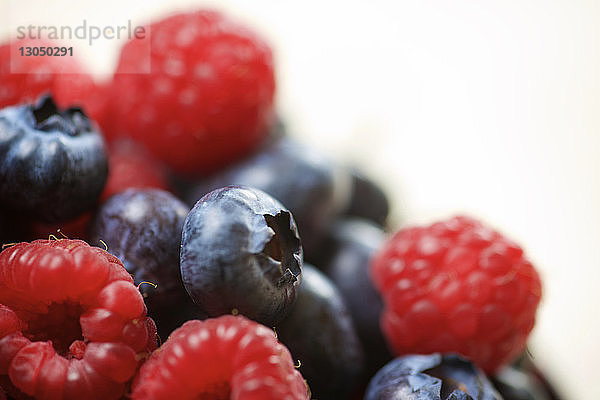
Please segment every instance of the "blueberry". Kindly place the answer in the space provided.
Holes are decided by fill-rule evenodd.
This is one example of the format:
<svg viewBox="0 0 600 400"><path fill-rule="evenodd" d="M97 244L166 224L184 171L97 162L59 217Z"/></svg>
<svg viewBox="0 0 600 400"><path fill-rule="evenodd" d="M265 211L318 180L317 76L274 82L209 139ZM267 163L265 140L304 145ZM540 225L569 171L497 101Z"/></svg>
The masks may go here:
<svg viewBox="0 0 600 400"><path fill-rule="evenodd" d="M560 400L560 396L557 392L555 388L534 363L528 351L524 353L513 364L502 369L495 374L492 378L492 382L496 388L502 395L505 400L528 400L532 399L541 400Z"/></svg>
<svg viewBox="0 0 600 400"><path fill-rule="evenodd" d="M372 221L380 226L385 226L389 211L389 201L384 191L374 181L370 179L357 169L353 167L350 171L352 182L352 186L349 204L342 214L347 216L363 218Z"/></svg>
<svg viewBox="0 0 600 400"><path fill-rule="evenodd" d="M92 222L90 230L90 242L100 246L100 239L108 246L108 251L120 259L126 268L134 277L135 283L146 282L152 283L139 285L146 302L149 315L156 319L160 330L162 320L167 313L170 320L173 307L182 308L189 300L181 279L179 264L181 237L184 222L189 210L188 206L168 192L158 189L128 189L109 198L98 210Z"/></svg>
<svg viewBox="0 0 600 400"><path fill-rule="evenodd" d="M21 211L47 222L58 222L72 219L93 206L99 197L105 183L108 171L107 160L103 140L98 131L79 108L70 108L66 110L59 110L50 97L43 97L37 105L23 105L6 108L0 111L0 203L8 208Z"/></svg>
<svg viewBox="0 0 600 400"><path fill-rule="evenodd" d="M334 218L344 207L349 197L350 179L345 170L338 167L327 157L314 150L301 145L287 138L282 138L244 161L216 174L198 185L186 196L189 204L193 204L203 195L211 190L228 185L243 185L257 188L273 196L292 212L297 223L300 235L303 239L303 247L306 252L312 252Z"/></svg>
<svg viewBox="0 0 600 400"><path fill-rule="evenodd" d="M189 294L202 311L211 317L236 312L269 326L274 326L287 314L296 297L296 288L300 281L302 261L302 249L294 218L277 200L257 189L238 186L229 186L211 192L201 198L189 213L183 228L181 258L181 272L184 284Z"/></svg>
<svg viewBox="0 0 600 400"><path fill-rule="evenodd" d="M491 380L495 387L502 396L504 400L550 400L542 385L532 376L512 366L508 366L497 373Z"/></svg>
<svg viewBox="0 0 600 400"><path fill-rule="evenodd" d="M363 351L350 315L339 292L330 280L321 272L309 264L303 264L303 280L299 290L298 298L289 315L278 327L277 331L280 341L288 347L293 358L301 361L300 371L307 381L314 397L320 399L343 399L356 387L363 368Z"/></svg>
<svg viewBox="0 0 600 400"><path fill-rule="evenodd" d="M369 384L364 400L501 400L502 398L494 389L484 373L471 362L455 354L442 355L438 353L427 355L409 355L397 358L384 366L373 378Z"/></svg>
<svg viewBox="0 0 600 400"><path fill-rule="evenodd" d="M369 266L371 258L382 245L386 234L376 225L369 221L361 219L344 219L336 222L328 235L322 257L321 268L339 290L350 312L358 334L365 351L365 371L368 379L385 364L393 358L388 348L380 327L380 316L383 309L383 304L380 296L373 286L369 274Z"/></svg>

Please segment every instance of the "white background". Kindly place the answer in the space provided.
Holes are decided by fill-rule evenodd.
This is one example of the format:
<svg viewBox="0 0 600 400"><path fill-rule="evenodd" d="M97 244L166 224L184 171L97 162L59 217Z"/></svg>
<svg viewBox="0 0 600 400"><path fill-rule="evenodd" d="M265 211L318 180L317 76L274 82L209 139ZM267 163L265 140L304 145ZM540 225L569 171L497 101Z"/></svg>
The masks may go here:
<svg viewBox="0 0 600 400"><path fill-rule="evenodd" d="M374 1L369 2L232 0L219 2L106 0L97 3L89 2L15 0L0 3L0 15L51 23L75 23L83 17L96 21L144 22L190 4L215 6L256 27L273 45L277 63L279 109L294 135L344 160L351 160L369 171L393 196L395 223L427 223L462 211L480 217L521 243L541 272L544 283L544 298L530 345L535 359L560 386L561 391L570 399L600 399L600 383L598 371L600 321L598 317L600 270L600 72L600 1L472 0ZM115 65L118 43L105 41L81 54L101 79ZM9 24L3 24L0 35L4 40L11 34Z"/></svg>

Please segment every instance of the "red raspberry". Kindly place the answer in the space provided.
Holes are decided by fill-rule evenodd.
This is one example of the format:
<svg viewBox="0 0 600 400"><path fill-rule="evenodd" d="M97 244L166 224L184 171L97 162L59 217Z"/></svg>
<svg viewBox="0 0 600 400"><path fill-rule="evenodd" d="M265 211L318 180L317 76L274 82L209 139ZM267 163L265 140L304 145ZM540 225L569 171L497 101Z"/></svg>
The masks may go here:
<svg viewBox="0 0 600 400"><path fill-rule="evenodd" d="M180 399L233 400L308 400L307 387L301 375L295 368L290 354L286 347L278 342L273 330L241 316L227 315L203 321L193 320L187 322L173 332L169 338L151 357L142 367L132 386L132 400Z"/></svg>
<svg viewBox="0 0 600 400"><path fill-rule="evenodd" d="M439 222L427 227L417 227L401 230L384 245L371 264L371 275L384 300L385 308L381 321L383 331L396 354L444 352L458 352L471 359L486 371L491 372L515 358L525 348L527 336L534 326L536 310L541 296L540 278L531 263L525 259L521 248L498 233L467 217L456 217L447 221Z"/></svg>
<svg viewBox="0 0 600 400"><path fill-rule="evenodd" d="M252 32L216 12L198 11L174 15L150 25L151 46L150 59L147 55L147 39L133 39L124 46L114 79L113 125L108 137L130 136L142 143L158 158L180 172L191 174L210 172L246 155L259 145L274 118L273 105L275 84L271 49ZM129 71L139 71L150 62L150 73L123 73Z"/></svg>
<svg viewBox="0 0 600 400"><path fill-rule="evenodd" d="M117 258L98 248L91 247L81 240L39 240L10 247L0 253L0 378L9 379L10 385L2 384L4 390L20 390L19 398L26 394L41 399L118 399L126 390L126 384L135 374L139 361L156 347L156 328L153 321L146 316L146 309L141 295L133 284L133 280Z"/></svg>
<svg viewBox="0 0 600 400"><path fill-rule="evenodd" d="M21 40L11 45L7 43L0 46L0 108L21 103L35 103L41 94L52 93L53 98L60 107L65 108L75 105L81 106L90 118L96 120L102 120L105 110L105 96L98 95L102 92L87 71L78 62L75 57L32 57L20 56L19 47L36 46L57 46L57 44L49 41L33 40ZM66 73L62 72L68 67L68 71L78 71L75 73ZM10 72L12 63L12 71L19 71L14 73Z"/></svg>
<svg viewBox="0 0 600 400"><path fill-rule="evenodd" d="M108 178L100 199L101 203L111 196L130 188L155 188L169 191L169 187L166 170L158 163L142 148L133 142L120 140L111 144L109 148L109 173Z"/></svg>

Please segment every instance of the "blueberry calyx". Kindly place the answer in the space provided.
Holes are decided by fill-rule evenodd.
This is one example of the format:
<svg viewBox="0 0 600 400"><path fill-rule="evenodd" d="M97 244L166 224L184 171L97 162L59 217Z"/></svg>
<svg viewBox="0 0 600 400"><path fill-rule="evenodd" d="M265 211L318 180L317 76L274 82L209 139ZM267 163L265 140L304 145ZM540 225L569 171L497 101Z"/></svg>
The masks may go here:
<svg viewBox="0 0 600 400"><path fill-rule="evenodd" d="M299 238L291 229L290 213L286 211L280 211L276 215L264 214L263 216L268 226L274 233L268 243L264 246L263 253L280 265L278 270L263 271L270 276L272 281L278 286L287 286L294 283L298 278L301 273L301 260L299 252L300 246L300 242Z"/></svg>
<svg viewBox="0 0 600 400"><path fill-rule="evenodd" d="M423 371L423 373L439 379L441 382L441 391L440 389L441 398L444 399L451 398L450 395L454 393L457 397L459 395L454 392L472 393L469 387L463 383L457 380L448 373L445 369L438 365L430 369ZM481 385L478 385L478 391L482 391Z"/></svg>
<svg viewBox="0 0 600 400"><path fill-rule="evenodd" d="M30 106L34 121L34 128L40 131L48 132L57 131L67 134L70 136L76 136L85 131L89 131L91 127L88 119L81 108L77 107L72 107L63 111L59 110L53 99L50 95L45 95L34 105Z"/></svg>
<svg viewBox="0 0 600 400"><path fill-rule="evenodd" d="M407 355L394 359L381 369L372 379L367 389L365 400L387 400L405 398L402 394L412 393L411 399L420 400L501 400L502 398L494 388L485 375L476 365L456 354L447 354L433 353L428 355Z"/></svg>

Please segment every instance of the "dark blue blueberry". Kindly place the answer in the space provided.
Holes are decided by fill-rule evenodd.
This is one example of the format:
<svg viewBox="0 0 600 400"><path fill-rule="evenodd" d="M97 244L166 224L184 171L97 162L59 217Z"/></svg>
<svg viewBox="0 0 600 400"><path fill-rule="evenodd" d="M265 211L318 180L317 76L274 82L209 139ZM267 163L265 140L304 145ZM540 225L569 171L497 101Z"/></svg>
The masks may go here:
<svg viewBox="0 0 600 400"><path fill-rule="evenodd" d="M296 297L296 289L300 281L302 261L302 248L293 215L276 200L262 191L247 187L229 186L211 192L200 199L190 212L184 224L181 254L181 272L184 284L189 294L202 311L211 316L217 316L237 312L268 326L274 326L286 316Z"/></svg>
<svg viewBox="0 0 600 400"><path fill-rule="evenodd" d="M369 265L372 257L382 245L386 234L376 225L369 221L361 219L344 219L336 222L329 233L322 254L322 269L338 288L352 316L358 334L365 351L365 378L369 378L393 357L388 348L380 327L380 316L383 308L383 304L380 296L373 286L369 274Z"/></svg>
<svg viewBox="0 0 600 400"><path fill-rule="evenodd" d="M119 258L127 269L134 277L135 283L148 282L152 283L139 285L146 302L149 315L155 318L160 331L164 333L162 318L172 318L173 308L183 308L186 303L191 304L182 282L179 265L181 237L184 222L189 210L188 206L168 192L157 189L130 189L109 198L98 210L92 222L90 230L90 243L101 246L101 239L107 246L109 252Z"/></svg>
<svg viewBox="0 0 600 400"><path fill-rule="evenodd" d="M352 186L349 204L343 214L347 216L363 218L374 222L380 226L385 226L389 211L389 201L384 191L372 180L367 177L357 169L354 168L350 170L352 181Z"/></svg>
<svg viewBox="0 0 600 400"><path fill-rule="evenodd" d="M542 384L533 376L512 366L510 366L503 369L494 375L491 380L495 387L505 400L552 400L546 392Z"/></svg>
<svg viewBox="0 0 600 400"><path fill-rule="evenodd" d="M303 270L303 280L299 291L298 298L289 315L277 328L278 337L281 342L288 347L294 359L301 362L300 371L308 383L314 398L324 400L344 399L357 387L363 368L363 351L350 315L338 290L324 274L309 264L305 264Z"/></svg>
<svg viewBox="0 0 600 400"><path fill-rule="evenodd" d="M528 400L532 399L541 400L560 400L561 398L553 384L547 378L534 363L529 351L525 351L513 364L497 372L492 378L492 382L506 400Z"/></svg>
<svg viewBox="0 0 600 400"><path fill-rule="evenodd" d="M257 188L269 194L281 202L293 214L303 241L304 251L311 252L317 247L321 238L334 218L345 206L349 197L350 179L345 170L339 168L327 157L314 150L301 145L287 138L282 138L244 161L218 173L200 184L187 195L188 204L193 204L203 195L214 189L228 185L242 185Z"/></svg>
<svg viewBox="0 0 600 400"><path fill-rule="evenodd" d="M74 218L93 206L99 198L107 177L108 167L103 138L79 108L59 110L50 97L44 97L38 104L9 107L0 111L0 204L12 209L19 210L46 222L59 222Z"/></svg>
<svg viewBox="0 0 600 400"><path fill-rule="evenodd" d="M409 355L397 358L384 366L373 378L369 384L364 400L502 400L501 396L496 392L483 372L468 360L454 354L442 355L438 353L427 355Z"/></svg>

